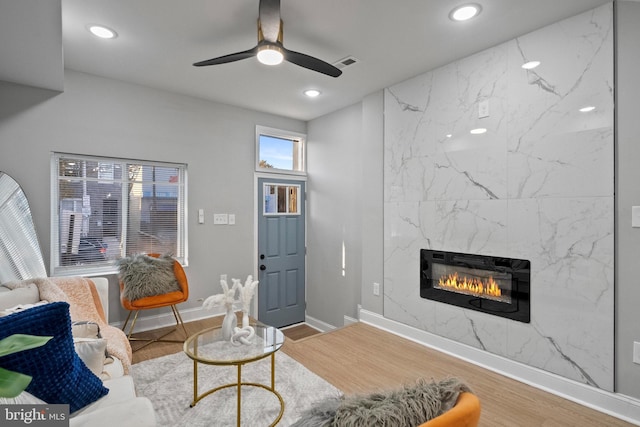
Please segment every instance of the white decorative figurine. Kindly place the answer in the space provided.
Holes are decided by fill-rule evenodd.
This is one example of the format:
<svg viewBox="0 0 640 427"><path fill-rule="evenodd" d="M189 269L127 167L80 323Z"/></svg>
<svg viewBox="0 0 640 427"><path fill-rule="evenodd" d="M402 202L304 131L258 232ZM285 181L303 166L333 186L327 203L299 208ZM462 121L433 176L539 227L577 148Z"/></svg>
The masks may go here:
<svg viewBox="0 0 640 427"><path fill-rule="evenodd" d="M234 327L234 333L230 341L235 345L244 344L250 344L255 334L254 328L249 325L249 314L251 301L255 292L255 289L259 282L254 280L250 274L246 279L244 287L241 285L239 280L233 278L234 285L238 290L243 313L242 320L242 328Z"/></svg>
<svg viewBox="0 0 640 427"><path fill-rule="evenodd" d="M254 328L249 325L249 318L250 304L259 281L253 281L252 275L248 275L244 287L243 287L238 279L232 279L233 285L230 289L225 278L221 278L220 283L224 293L211 296L205 299L203 303L203 308L210 309L218 305L224 304L226 310L226 314L222 324L222 336L225 341L231 341L233 345L250 344L252 339L255 334ZM237 318L233 309L233 304L239 301L242 305L243 316L242 319L242 328L237 327ZM236 302L235 297L236 291L239 291L240 300Z"/></svg>

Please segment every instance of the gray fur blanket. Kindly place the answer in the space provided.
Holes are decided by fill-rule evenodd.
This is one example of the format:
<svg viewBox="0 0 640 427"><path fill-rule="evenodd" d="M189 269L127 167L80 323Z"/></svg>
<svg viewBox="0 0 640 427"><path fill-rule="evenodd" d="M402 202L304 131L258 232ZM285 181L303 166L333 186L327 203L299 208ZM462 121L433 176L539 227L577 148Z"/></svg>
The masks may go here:
<svg viewBox="0 0 640 427"><path fill-rule="evenodd" d="M317 403L314 407L302 414L301 418L292 426L296 427L369 427L373 426L414 427L434 418L452 408L455 404L460 392L471 391L467 385L455 378L449 378L437 382L420 379L414 384L397 389L365 395L325 399Z"/></svg>

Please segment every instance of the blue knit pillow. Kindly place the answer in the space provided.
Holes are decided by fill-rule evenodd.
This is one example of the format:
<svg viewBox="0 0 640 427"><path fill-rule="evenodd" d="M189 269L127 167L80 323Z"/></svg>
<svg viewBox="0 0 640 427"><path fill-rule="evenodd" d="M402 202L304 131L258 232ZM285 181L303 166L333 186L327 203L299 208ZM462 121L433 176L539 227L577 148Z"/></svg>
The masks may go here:
<svg viewBox="0 0 640 427"><path fill-rule="evenodd" d="M108 389L104 387L101 380L89 370L76 353L73 341L68 302L56 302L38 306L0 318L0 339L15 334L23 334L53 337L48 343L41 347L0 357L0 367L32 376L33 378L26 391L50 404L69 404L72 413L97 400L108 393Z"/></svg>

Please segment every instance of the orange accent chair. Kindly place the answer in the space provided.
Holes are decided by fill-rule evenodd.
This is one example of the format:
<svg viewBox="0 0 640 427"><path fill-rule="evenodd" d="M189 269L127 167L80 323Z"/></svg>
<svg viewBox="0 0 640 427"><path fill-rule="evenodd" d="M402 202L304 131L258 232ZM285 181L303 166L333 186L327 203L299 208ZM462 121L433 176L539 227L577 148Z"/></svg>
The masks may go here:
<svg viewBox="0 0 640 427"><path fill-rule="evenodd" d="M480 419L481 407L479 399L475 394L468 392L461 392L456 403L450 410L422 424L417 427L447 427L451 426L460 427L477 427Z"/></svg>
<svg viewBox="0 0 640 427"><path fill-rule="evenodd" d="M162 339L166 336L176 331L181 325L186 340L189 335L182 319L176 305L183 302L187 301L189 294L189 289L186 275L180 263L174 259L173 269L180 291L175 291L160 295L145 297L131 301L125 298L123 295L124 284L120 280L120 297L122 306L130 311L121 329L127 334L129 341L147 341L147 343L132 350L136 351L146 346L155 342L166 342L181 343L185 340L174 340ZM173 314L176 321L176 327L157 338L143 338L133 336L135 326L140 310L161 308L167 306L171 308ZM127 333L125 329L133 313L135 313L133 319L130 329ZM158 258L161 254L151 253L147 256Z"/></svg>

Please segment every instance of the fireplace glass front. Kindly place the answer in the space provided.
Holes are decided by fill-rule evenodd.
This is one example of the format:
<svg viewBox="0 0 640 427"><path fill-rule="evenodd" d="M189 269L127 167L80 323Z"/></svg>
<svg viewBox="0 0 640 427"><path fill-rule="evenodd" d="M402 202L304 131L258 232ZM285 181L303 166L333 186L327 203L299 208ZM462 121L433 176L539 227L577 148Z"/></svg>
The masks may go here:
<svg viewBox="0 0 640 427"><path fill-rule="evenodd" d="M420 295L424 298L525 322L530 322L530 262L526 260L470 254L436 251L423 249L420 254L421 258Z"/></svg>

